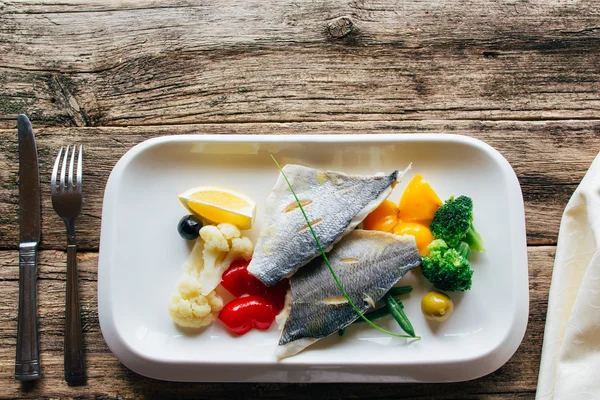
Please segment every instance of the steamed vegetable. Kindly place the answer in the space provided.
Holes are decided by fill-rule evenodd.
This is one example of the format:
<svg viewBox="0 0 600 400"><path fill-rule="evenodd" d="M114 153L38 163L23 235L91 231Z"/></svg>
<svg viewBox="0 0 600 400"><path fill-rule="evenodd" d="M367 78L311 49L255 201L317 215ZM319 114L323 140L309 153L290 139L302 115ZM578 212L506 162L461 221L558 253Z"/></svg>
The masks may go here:
<svg viewBox="0 0 600 400"><path fill-rule="evenodd" d="M484 252L485 250L482 237L475 229L473 225L473 202L471 198L466 196L461 196L457 198L450 197L437 211L430 225L430 228L435 238L444 240L450 247L457 247L463 241L468 244L471 249L477 251Z"/></svg>
<svg viewBox="0 0 600 400"><path fill-rule="evenodd" d="M458 246L455 248L464 258L468 259L469 255L470 255L471 249L469 245L465 242L460 242Z"/></svg>
<svg viewBox="0 0 600 400"><path fill-rule="evenodd" d="M367 217L363 222L363 228L367 230L376 230L386 232L390 232L399 235L410 235L415 237L420 254L423 256L428 254L427 246L432 242L434 238L429 228L429 223L433 218L436 211L440 206L442 202L432 188L420 175L416 175L408 185L404 192L398 205L389 200L385 200L382 204L371 213Z"/></svg>
<svg viewBox="0 0 600 400"><path fill-rule="evenodd" d="M270 301L277 312L281 311L284 306L286 294L289 287L289 283L287 279L283 279L275 285L268 287L254 276L250 275L247 269L249 262L248 260L237 260L232 263L222 276L221 285L233 295L239 297L246 295L258 296Z"/></svg>
<svg viewBox="0 0 600 400"><path fill-rule="evenodd" d="M390 313L394 318L397 322L401 329L411 336L415 337L414 329L408 318L404 312L402 303L398 299L398 301L388 294L386 294L385 299L386 306Z"/></svg>
<svg viewBox="0 0 600 400"><path fill-rule="evenodd" d="M441 200L430 185L421 175L417 174L409 183L402 195L399 205L399 212L398 216L401 221L419 221L426 225L433 219L436 212L442 204Z"/></svg>
<svg viewBox="0 0 600 400"><path fill-rule="evenodd" d="M197 281L189 276L187 276L180 280L177 291L169 298L168 303L169 314L175 323L183 327L194 328L200 328L208 325L214 321L217 314L223 306L223 300L212 291L205 296L200 293L200 287Z"/></svg>
<svg viewBox="0 0 600 400"><path fill-rule="evenodd" d="M390 315L390 311L387 306L384 306L372 311L365 313L365 315L369 320L373 320L381 318ZM409 293L413 290L412 286L398 286L393 288L385 295L389 295L395 298L396 297L405 294ZM360 323L365 321L361 319L357 319L354 323ZM400 299L396 299L400 305L403 309L403 304L398 300Z"/></svg>
<svg viewBox="0 0 600 400"><path fill-rule="evenodd" d="M424 256L422 260L422 274L427 279L438 289L451 292L456 291L465 291L471 289L473 271L465 254L449 247L447 243L441 239L436 239L428 246L429 256Z"/></svg>
<svg viewBox="0 0 600 400"><path fill-rule="evenodd" d="M242 335L254 328L260 330L268 330L275 319L277 312L271 303L267 299L257 296L246 296L233 300L224 306L218 317L225 326L235 334Z"/></svg>
<svg viewBox="0 0 600 400"><path fill-rule="evenodd" d="M390 200L385 200L372 212L367 216L363 222L363 228L367 230L374 230L386 232L392 232L393 228L399 222L398 213L398 206Z"/></svg>
<svg viewBox="0 0 600 400"><path fill-rule="evenodd" d="M392 287L388 293L389 294L394 297L409 293L413 290L412 286L394 286L396 287Z"/></svg>
<svg viewBox="0 0 600 400"><path fill-rule="evenodd" d="M221 298L212 291L205 295L201 294L200 285L198 278L204 266L202 255L204 244L203 240L198 238L190 255L183 267L183 272L175 292L168 298L168 308L169 314L175 323L181 326L191 328L200 328L208 325L215 320L217 314L223 306L223 302Z"/></svg>
<svg viewBox="0 0 600 400"><path fill-rule="evenodd" d="M240 230L236 226L229 224L220 224L216 226L211 225L205 226L200 230L200 236L205 243L203 252L204 266L199 278L202 293L206 294L215 289L221 281L222 275L229 267L233 261L240 259L247 260L251 258L253 250L253 245L249 238L241 236Z"/></svg>
<svg viewBox="0 0 600 400"><path fill-rule="evenodd" d="M434 240L433 236L431 232L427 226L416 222L402 222L393 227L393 233L397 235L410 235L415 237L415 240L421 256L428 255L429 253L427 246Z"/></svg>

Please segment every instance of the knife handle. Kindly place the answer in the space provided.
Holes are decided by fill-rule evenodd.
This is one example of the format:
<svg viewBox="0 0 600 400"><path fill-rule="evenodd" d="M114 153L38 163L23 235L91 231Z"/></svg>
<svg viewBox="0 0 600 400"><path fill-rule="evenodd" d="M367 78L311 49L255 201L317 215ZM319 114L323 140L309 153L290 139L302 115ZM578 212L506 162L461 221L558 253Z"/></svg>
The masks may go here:
<svg viewBox="0 0 600 400"><path fill-rule="evenodd" d="M19 254L19 298L16 353L15 370L15 379L21 381L31 381L38 380L40 376L39 337L38 336L36 287L37 275L37 242L20 243Z"/></svg>
<svg viewBox="0 0 600 400"><path fill-rule="evenodd" d="M64 369L65 379L69 384L76 385L85 383L86 379L86 373L81 323L78 282L77 255L74 233L72 237L68 237L67 257L66 304L65 338Z"/></svg>

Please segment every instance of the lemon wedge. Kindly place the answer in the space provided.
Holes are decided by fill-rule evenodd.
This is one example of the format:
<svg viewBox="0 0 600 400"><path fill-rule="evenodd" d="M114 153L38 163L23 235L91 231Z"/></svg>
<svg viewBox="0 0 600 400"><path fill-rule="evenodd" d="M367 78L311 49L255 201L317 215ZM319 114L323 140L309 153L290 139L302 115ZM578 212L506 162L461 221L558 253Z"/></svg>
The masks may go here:
<svg viewBox="0 0 600 400"><path fill-rule="evenodd" d="M249 197L231 189L216 187L197 187L188 190L178 195L178 198L186 209L191 213L207 221L218 224L221 223L229 223L234 225L241 229L250 229L253 225L255 219L256 209L256 203Z"/></svg>

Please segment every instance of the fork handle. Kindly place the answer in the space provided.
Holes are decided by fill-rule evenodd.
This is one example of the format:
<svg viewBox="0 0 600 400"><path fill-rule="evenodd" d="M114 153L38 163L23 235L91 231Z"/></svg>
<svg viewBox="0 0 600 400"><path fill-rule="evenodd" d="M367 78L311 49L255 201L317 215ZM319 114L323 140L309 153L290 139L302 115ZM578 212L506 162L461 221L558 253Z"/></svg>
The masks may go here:
<svg viewBox="0 0 600 400"><path fill-rule="evenodd" d="M37 242L20 243L19 254L19 298L16 355L15 364L15 379L19 381L33 381L40 379L40 367L39 344L37 317L37 300L36 292L37 270Z"/></svg>
<svg viewBox="0 0 600 400"><path fill-rule="evenodd" d="M64 372L67 383L75 385L84 383L86 380L86 372L81 324L78 283L77 257L77 253L74 235L68 238L67 257L66 299L65 343L64 362Z"/></svg>

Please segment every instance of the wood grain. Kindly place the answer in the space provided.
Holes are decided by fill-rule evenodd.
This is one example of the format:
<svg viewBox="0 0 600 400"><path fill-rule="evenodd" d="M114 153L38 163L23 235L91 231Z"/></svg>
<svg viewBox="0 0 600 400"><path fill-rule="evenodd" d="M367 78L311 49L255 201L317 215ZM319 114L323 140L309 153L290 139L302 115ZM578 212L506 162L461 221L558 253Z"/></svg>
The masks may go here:
<svg viewBox="0 0 600 400"><path fill-rule="evenodd" d="M156 1L61 2L35 1L2 1L0 9L0 127L11 127L16 112L25 112L38 120L38 124L69 126L145 125L218 122L370 120L484 120L596 119L600 105L600 11L594 1L488 1L400 2L392 0L280 1L173 1L167 5Z"/></svg>
<svg viewBox="0 0 600 400"><path fill-rule="evenodd" d="M300 399L310 395L314 398L334 399L348 397L389 399L406 398L424 399L428 398L453 399L475 398L482 399L512 399L533 397L536 388L548 294L555 248L551 246L529 247L530 308L529 325L522 344L510 361L494 373L478 380L462 383L433 385L411 384L406 385L324 384L313 385L299 384L199 384L161 382L139 376L121 365L107 347L102 337L98 322L97 303L97 253L79 254L82 313L89 373L88 386L69 388L63 380L62 355L63 342L65 274L65 253L56 251L41 251L38 287L39 297L40 344L42 355L43 380L38 385L24 389L13 379L18 281L17 251L0 251L0 384L2 395L8 397L92 397L131 398L150 397L155 398L174 397L197 398L259 398L265 396L276 399Z"/></svg>
<svg viewBox="0 0 600 400"><path fill-rule="evenodd" d="M493 146L505 156L514 168L521 183L526 206L528 244L555 244L561 215L569 198L600 148L600 121L586 121L544 122L418 121L379 121L350 123L332 122L328 123L248 124L211 124L170 127L84 128L46 128L36 130L39 153L42 188L43 222L42 249L64 249L65 228L52 209L48 184L55 155L62 144L81 143L84 147L84 210L77 223L78 243L82 249L98 250L101 211L104 188L111 170L121 156L134 145L151 137L175 134L285 134L304 133L308 134L371 133L455 133L467 135L483 140ZM14 130L0 130L0 157L2 180L0 188L0 223L5 227L0 234L0 249L15 249L18 243L18 168L16 134Z"/></svg>
<svg viewBox="0 0 600 400"><path fill-rule="evenodd" d="M330 0L300 1L292 0L202 1L112 0L59 2L55 0L0 0L0 398L29 398L307 398L525 399L534 398L554 251L559 222L566 203L600 148L600 9L596 0L481 0L465 1ZM521 183L526 211L530 269L530 319L525 339L514 357L497 372L473 382L439 385L180 384L160 382L138 376L122 366L107 349L98 326L96 290L97 257L103 190L113 165L130 147L151 137L176 134L416 133L458 133L481 139L498 149L510 161ZM43 193L43 231L39 289L43 380L36 386L20 386L12 379L16 328L18 214L16 116L26 112L32 120L38 141ZM49 192L50 168L59 146L76 142L85 147L84 210L78 222L79 245L91 253L80 253L79 261L90 380L86 387L69 388L62 378L62 325L64 321L64 229L51 207Z"/></svg>

